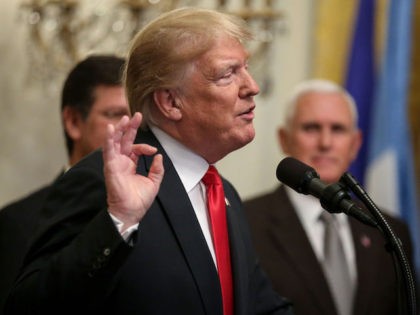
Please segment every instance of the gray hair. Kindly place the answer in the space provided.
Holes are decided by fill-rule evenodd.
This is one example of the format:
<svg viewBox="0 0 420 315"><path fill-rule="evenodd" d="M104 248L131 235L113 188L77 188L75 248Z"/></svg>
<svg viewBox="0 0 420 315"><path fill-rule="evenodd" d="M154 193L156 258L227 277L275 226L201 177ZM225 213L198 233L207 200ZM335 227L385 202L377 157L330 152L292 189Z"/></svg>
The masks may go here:
<svg viewBox="0 0 420 315"><path fill-rule="evenodd" d="M352 116L355 128L357 127L358 121L358 116L357 107L354 98L343 88L339 85L331 81L323 79L313 79L311 80L307 80L300 83L294 88L287 102L285 116L285 125L288 129L292 120L295 114L296 108L299 98L306 94L313 92L326 93L338 93L342 95L347 102Z"/></svg>

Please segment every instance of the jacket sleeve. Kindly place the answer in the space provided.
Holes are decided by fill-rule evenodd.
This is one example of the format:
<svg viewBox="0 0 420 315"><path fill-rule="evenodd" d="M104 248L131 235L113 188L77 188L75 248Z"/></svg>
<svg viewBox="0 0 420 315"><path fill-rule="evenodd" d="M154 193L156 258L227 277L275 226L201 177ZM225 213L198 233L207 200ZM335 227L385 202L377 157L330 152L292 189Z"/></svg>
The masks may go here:
<svg viewBox="0 0 420 315"><path fill-rule="evenodd" d="M72 169L53 185L50 196L43 211L43 216L35 237L25 260L24 265L7 301L5 310L6 314L54 314L81 313L98 308L112 289L116 272L132 249L124 241L118 232L107 211L105 189L101 169L97 168L79 166Z"/></svg>

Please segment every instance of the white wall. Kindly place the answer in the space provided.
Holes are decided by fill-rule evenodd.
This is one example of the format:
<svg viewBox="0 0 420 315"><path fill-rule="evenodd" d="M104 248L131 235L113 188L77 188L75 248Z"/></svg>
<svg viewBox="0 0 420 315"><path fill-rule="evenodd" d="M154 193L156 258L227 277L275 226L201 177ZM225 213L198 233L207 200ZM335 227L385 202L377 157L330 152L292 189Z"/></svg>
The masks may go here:
<svg viewBox="0 0 420 315"><path fill-rule="evenodd" d="M19 1L13 0L1 0L0 5L0 97L0 204L1 205L46 183L53 179L65 162L65 152L59 118L59 104L57 92L48 93L47 89L43 90L33 87L29 84L27 54L31 52L26 50L25 28L19 17L18 10Z"/></svg>
<svg viewBox="0 0 420 315"><path fill-rule="evenodd" d="M27 31L19 13L19 0L1 0L0 5L0 92L0 206L5 204L51 181L67 161L59 116L59 95L64 74L59 73L56 78L44 86L33 80L38 80L36 75L41 69L30 69L28 54L35 52L27 47ZM286 31L277 36L269 56L270 70L267 76L272 78L272 92L266 96L258 96L255 125L257 132L255 140L246 147L231 154L218 164L220 172L233 183L244 198L249 197L270 189L276 185L275 169L282 156L276 142L275 131L282 118L282 112L285 98L293 85L307 76L309 69L311 10L312 0L276 0L276 7L285 13Z"/></svg>

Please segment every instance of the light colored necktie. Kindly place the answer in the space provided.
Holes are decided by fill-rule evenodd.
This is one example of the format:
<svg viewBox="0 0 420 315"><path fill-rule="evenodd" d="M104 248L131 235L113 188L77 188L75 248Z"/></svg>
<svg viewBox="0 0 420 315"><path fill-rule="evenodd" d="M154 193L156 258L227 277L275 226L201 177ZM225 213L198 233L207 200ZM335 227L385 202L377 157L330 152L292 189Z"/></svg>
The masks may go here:
<svg viewBox="0 0 420 315"><path fill-rule="evenodd" d="M217 264L222 294L223 308L223 315L233 315L233 291L231 265L230 256L228 232L227 227L226 210L225 199L222 182L219 174L214 166L209 166L209 168L202 180L206 187L207 195L207 202L211 225L213 242L214 244Z"/></svg>
<svg viewBox="0 0 420 315"><path fill-rule="evenodd" d="M339 315L352 315L353 293L353 287L345 254L339 234L337 230L336 219L333 215L325 211L323 211L320 218L325 227L324 244L324 260L322 264L324 272L336 305Z"/></svg>

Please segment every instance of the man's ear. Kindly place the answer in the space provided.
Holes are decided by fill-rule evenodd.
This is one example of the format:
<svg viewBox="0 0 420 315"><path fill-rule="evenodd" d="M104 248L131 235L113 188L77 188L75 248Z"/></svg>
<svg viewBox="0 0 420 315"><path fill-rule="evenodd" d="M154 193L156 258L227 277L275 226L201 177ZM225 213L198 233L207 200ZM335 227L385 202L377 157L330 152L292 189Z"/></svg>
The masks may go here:
<svg viewBox="0 0 420 315"><path fill-rule="evenodd" d="M278 143L280 147L285 154L289 154L289 136L287 131L286 128L282 127L279 127L277 130L277 137Z"/></svg>
<svg viewBox="0 0 420 315"><path fill-rule="evenodd" d="M175 92L169 89L159 89L154 92L154 99L156 106L159 111L161 115L170 120L177 121L181 119L182 117L181 105L180 101Z"/></svg>
<svg viewBox="0 0 420 315"><path fill-rule="evenodd" d="M356 159L363 142L363 135L361 130L359 129L358 129L353 136L353 139L351 149L351 157L352 161Z"/></svg>
<svg viewBox="0 0 420 315"><path fill-rule="evenodd" d="M63 126L66 132L70 138L74 141L80 139L82 135L82 129L81 131L83 120L79 111L72 107L67 106L63 108L62 115Z"/></svg>

